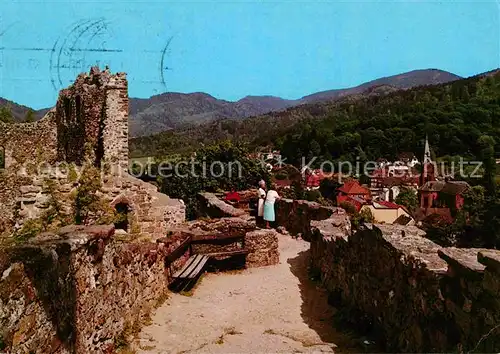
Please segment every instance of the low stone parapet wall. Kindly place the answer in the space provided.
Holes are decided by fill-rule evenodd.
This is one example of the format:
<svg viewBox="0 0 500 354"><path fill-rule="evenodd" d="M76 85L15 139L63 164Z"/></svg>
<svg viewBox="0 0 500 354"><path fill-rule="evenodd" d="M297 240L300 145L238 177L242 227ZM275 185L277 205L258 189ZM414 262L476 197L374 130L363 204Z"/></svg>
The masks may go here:
<svg viewBox="0 0 500 354"><path fill-rule="evenodd" d="M149 242L137 243L118 239L112 226L87 227L70 226L62 229L56 234L43 234L33 239L28 243L10 248L1 254L0 269L0 342L7 353L108 353L116 349L118 339L129 328L136 327L167 295L169 270L174 272L182 267L184 260L182 256L166 270L165 265L165 256L173 252L183 241L183 235L172 235L169 239L154 243Z"/></svg>
<svg viewBox="0 0 500 354"><path fill-rule="evenodd" d="M248 213L246 213L244 209L237 208L229 204L218 198L215 194L211 193L204 192L198 194L197 198L200 203L200 208L198 211L200 217L218 218L229 217L249 217Z"/></svg>
<svg viewBox="0 0 500 354"><path fill-rule="evenodd" d="M351 235L338 225L316 222L312 228L311 253L312 267L320 274L322 282L329 292L332 303L338 307L343 317L370 331L380 343L384 344L387 351L408 352L438 352L457 351L498 352L500 345L500 250L442 248L424 237L425 232L413 226L381 225L369 225L363 230Z"/></svg>
<svg viewBox="0 0 500 354"><path fill-rule="evenodd" d="M275 203L276 221L276 225L285 227L290 234L294 236L301 235L303 239L309 241L311 234L311 221L316 221L328 219L332 215L336 213L345 214L344 210L340 208L323 206L318 203L301 200L281 199Z"/></svg>
<svg viewBox="0 0 500 354"><path fill-rule="evenodd" d="M279 263L278 236L276 232L272 230L258 230L246 233L244 240L245 248L248 249L249 253L246 258L246 264L247 268L266 266L277 264Z"/></svg>

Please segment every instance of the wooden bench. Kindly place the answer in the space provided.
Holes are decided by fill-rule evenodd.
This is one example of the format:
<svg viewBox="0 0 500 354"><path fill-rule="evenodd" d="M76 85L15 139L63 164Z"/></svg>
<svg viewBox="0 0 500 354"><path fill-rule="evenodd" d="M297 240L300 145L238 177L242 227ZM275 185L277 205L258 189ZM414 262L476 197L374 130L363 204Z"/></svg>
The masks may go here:
<svg viewBox="0 0 500 354"><path fill-rule="evenodd" d="M174 279L193 279L197 277L202 271L204 267L210 258L211 257L207 255L197 254L190 257L183 267L183 268L176 272L173 276Z"/></svg>
<svg viewBox="0 0 500 354"><path fill-rule="evenodd" d="M247 255L249 252L249 250L245 249L242 249L238 250L222 252L218 252L204 254L207 256L212 257L229 257L241 255Z"/></svg>

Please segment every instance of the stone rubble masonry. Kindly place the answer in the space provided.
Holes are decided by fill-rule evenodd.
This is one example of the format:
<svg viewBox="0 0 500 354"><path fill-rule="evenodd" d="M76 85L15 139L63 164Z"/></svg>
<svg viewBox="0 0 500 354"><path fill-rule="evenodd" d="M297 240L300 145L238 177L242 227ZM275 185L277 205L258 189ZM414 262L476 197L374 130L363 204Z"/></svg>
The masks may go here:
<svg viewBox="0 0 500 354"><path fill-rule="evenodd" d="M281 199L275 203L276 220L276 224L280 226L284 226L291 235L296 236L300 234L304 240L309 241L311 233L311 221L316 220L316 221L328 219L332 214L345 214L344 210L340 208L323 206L318 203L301 200Z"/></svg>
<svg viewBox="0 0 500 354"><path fill-rule="evenodd" d="M128 206L131 217L127 232L156 239L166 236L169 227L185 222L185 206L183 200L172 199L158 191L154 185L144 182L125 173L118 175L104 175L102 195L113 207L120 203L124 203ZM60 200L67 212L71 213L72 203L72 196L80 184L70 181L65 176L52 173L44 175L38 175L20 188L18 203L19 207L17 224L22 225L25 220L39 217L49 206L49 196L44 184L46 179L54 180L56 189L60 196Z"/></svg>
<svg viewBox="0 0 500 354"><path fill-rule="evenodd" d="M329 292L332 303L338 308L343 317L360 326L371 326L371 332L381 344L385 345L387 351L408 352L442 352L457 351L498 352L500 347L500 250L442 248L424 237L426 233L414 226L386 225L366 225L365 229L351 234L349 225L343 225L341 221L329 223L325 221L312 222L311 259L313 269L319 272L323 284Z"/></svg>
<svg viewBox="0 0 500 354"><path fill-rule="evenodd" d="M0 122L0 147L4 148L5 160L5 167L7 170L11 169L17 172L17 169L26 162L39 163L43 162L52 163L56 162L57 140L57 135L55 121L56 109L52 109L39 121L32 123L25 123L9 124Z"/></svg>
<svg viewBox="0 0 500 354"><path fill-rule="evenodd" d="M28 243L11 248L0 254L0 337L7 353L111 353L115 348L116 340L124 331L127 326L133 326L145 319L167 294L168 275L182 267L185 258L170 265L170 269L166 269L164 259L181 244L185 235L175 235L156 243L147 242L137 243L123 241L114 235L114 226L69 226L61 229L57 234L43 234L33 239Z"/></svg>
<svg viewBox="0 0 500 354"><path fill-rule="evenodd" d="M106 105L106 115L103 132L104 151L104 155L109 161L116 162L126 170L128 166L128 135L129 131L128 122L128 108L129 104L128 93L128 83L125 74L118 74L115 76L111 76L107 86Z"/></svg>
<svg viewBox="0 0 500 354"><path fill-rule="evenodd" d="M52 163L56 162L56 155L57 147L56 140L55 109L48 112L46 116L37 122L32 123L12 124L7 124L0 122L0 153L4 150L5 158L5 170L0 171L0 235L4 232L12 227L13 213L16 201L19 196L19 187L26 182L22 174L26 173L30 169L36 169L37 165L43 162Z"/></svg>
<svg viewBox="0 0 500 354"><path fill-rule="evenodd" d="M230 217L245 217L249 215L242 209L236 208L229 204L219 199L215 194L206 192L198 193L198 199L201 205L201 209L199 210L200 216L213 218Z"/></svg>
<svg viewBox="0 0 500 354"><path fill-rule="evenodd" d="M277 232L273 230L256 230L245 234L245 247L250 251L246 258L246 265L248 268L274 265L279 263L278 236Z"/></svg>

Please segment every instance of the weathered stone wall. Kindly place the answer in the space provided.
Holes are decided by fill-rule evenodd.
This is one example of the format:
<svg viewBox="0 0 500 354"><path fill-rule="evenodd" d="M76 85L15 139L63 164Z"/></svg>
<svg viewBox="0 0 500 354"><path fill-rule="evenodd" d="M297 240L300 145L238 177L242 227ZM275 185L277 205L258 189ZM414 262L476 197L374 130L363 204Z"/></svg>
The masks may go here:
<svg viewBox="0 0 500 354"><path fill-rule="evenodd" d="M200 217L221 218L226 217L244 217L248 215L244 210L237 208L219 199L215 194L211 193L203 192L205 193L199 193L197 197L200 203L200 210L198 210Z"/></svg>
<svg viewBox="0 0 500 354"><path fill-rule="evenodd" d="M129 107L128 90L128 82L124 73L120 73L110 78L106 87L107 91L106 96L106 115L104 123L103 136L104 157L108 160L119 165L122 170L127 170L128 166L128 111Z"/></svg>
<svg viewBox="0 0 500 354"><path fill-rule="evenodd" d="M500 334L498 325L500 321L500 251L443 249L424 237L424 232L414 226L374 225L352 235L342 223L329 225L325 222L313 222L311 249L312 268L319 272L324 285L330 293L332 302L339 308L345 317L360 327L369 328L378 341L385 344L387 351L412 352L436 352L465 350L481 352L497 352L500 348ZM488 338L480 339L492 330Z"/></svg>
<svg viewBox="0 0 500 354"><path fill-rule="evenodd" d="M279 263L278 236L276 232L272 230L256 230L245 234L245 247L250 251L246 258L246 265L248 268L266 266L277 264Z"/></svg>
<svg viewBox="0 0 500 354"><path fill-rule="evenodd" d="M166 236L167 232L171 227L185 222L185 205L183 201L179 199L173 199L157 191L157 187L126 174L124 174L120 177L116 176L109 176L104 182L103 192L113 207L119 203L124 203L129 206L132 217L128 232L144 235L157 239Z"/></svg>
<svg viewBox="0 0 500 354"><path fill-rule="evenodd" d="M114 228L107 226L86 228L72 226L61 229L58 235L49 234L41 235L27 244L9 250L0 256L0 339L8 353L108 353L114 350L116 341L128 326L137 325L167 295L168 273L164 262L165 256L173 252L183 240L174 235L158 243L130 243L113 236ZM183 262L173 262L170 271L175 272L182 266Z"/></svg>
<svg viewBox="0 0 500 354"><path fill-rule="evenodd" d="M312 202L301 200L281 199L275 203L276 221L277 226L284 226L291 235L295 236L300 234L304 240L310 240L311 230L311 221L316 220L323 220L328 219L333 213L345 213L344 209L332 207L326 207L314 202Z"/></svg>
<svg viewBox="0 0 500 354"><path fill-rule="evenodd" d="M165 195L158 192L156 187L124 173L114 175L104 175L102 192L102 196L113 207L120 203L128 205L130 215L128 228L126 232L156 239L166 236L169 227L185 222L185 206L182 200L172 199ZM18 208L16 221L19 228L26 220L40 217L49 207L50 195L46 183L47 179L52 181L57 198L68 214L75 214L71 211L75 192L79 185L79 180L72 180L70 175L63 173L59 174L53 171L25 179L25 184L19 187L17 200Z"/></svg>
<svg viewBox="0 0 500 354"><path fill-rule="evenodd" d="M0 122L0 147L4 148L5 158L5 164L6 172L12 172L14 175L18 173L23 172L21 168L23 166L27 169L35 169L39 164L44 163L50 164L56 162L57 152L57 139L55 121L55 109L48 112L46 116L37 122L31 123L8 124Z"/></svg>

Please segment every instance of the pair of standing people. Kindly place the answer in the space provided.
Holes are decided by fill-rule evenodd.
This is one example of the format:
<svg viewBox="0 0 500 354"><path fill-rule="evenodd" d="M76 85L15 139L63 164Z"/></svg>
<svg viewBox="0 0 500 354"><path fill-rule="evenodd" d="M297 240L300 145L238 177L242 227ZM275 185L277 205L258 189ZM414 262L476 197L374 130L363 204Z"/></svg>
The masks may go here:
<svg viewBox="0 0 500 354"><path fill-rule="evenodd" d="M279 195L275 189L276 189L274 184L272 184L270 189L266 192L266 184L262 179L259 183L259 187L258 194L259 192L258 213L258 217L266 221L266 228L271 228L269 223L275 221L275 201L280 199Z"/></svg>

